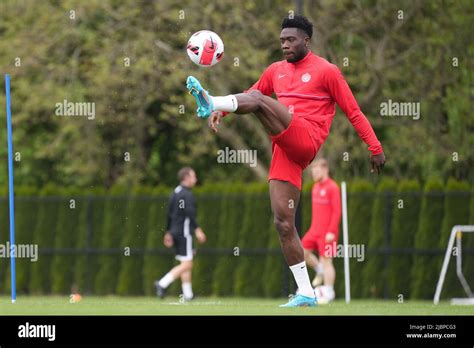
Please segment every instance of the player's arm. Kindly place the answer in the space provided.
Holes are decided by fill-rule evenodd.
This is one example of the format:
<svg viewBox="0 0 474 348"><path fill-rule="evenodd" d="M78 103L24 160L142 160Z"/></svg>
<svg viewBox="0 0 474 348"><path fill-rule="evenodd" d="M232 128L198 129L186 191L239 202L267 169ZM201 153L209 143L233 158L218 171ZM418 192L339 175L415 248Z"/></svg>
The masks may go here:
<svg viewBox="0 0 474 348"><path fill-rule="evenodd" d="M172 216L172 212L173 196L172 196L169 201L167 216L166 232L165 233L163 241L163 244L168 248L173 246L173 240L170 232Z"/></svg>
<svg viewBox="0 0 474 348"><path fill-rule="evenodd" d="M332 97L343 111L361 138L368 146L369 151L372 153L371 158L372 172L377 171L378 174L383 167L385 162L385 159L382 146L377 138L371 124L362 112L348 85L339 69L335 65L331 65L325 72L325 84Z"/></svg>
<svg viewBox="0 0 474 348"><path fill-rule="evenodd" d="M244 93L254 90L258 90L265 95L270 96L274 93L273 82L273 76L276 66L274 62L265 70L257 82L247 90L244 91ZM217 132L217 125L219 125L223 117L230 113L219 111L214 111L211 115L208 120L208 124L211 129L215 132Z"/></svg>
<svg viewBox="0 0 474 348"><path fill-rule="evenodd" d="M329 221L328 232L326 236L326 242L332 242L335 238L339 229L339 224L342 212L341 207L341 202L340 191L337 185L331 187L329 194L330 198L331 214Z"/></svg>
<svg viewBox="0 0 474 348"><path fill-rule="evenodd" d="M193 194L189 192L184 195L184 208L186 217L190 219L190 231L195 234L198 241L202 243L206 240L206 236L202 230L198 225L196 216L197 214L197 206L195 200L195 198Z"/></svg>

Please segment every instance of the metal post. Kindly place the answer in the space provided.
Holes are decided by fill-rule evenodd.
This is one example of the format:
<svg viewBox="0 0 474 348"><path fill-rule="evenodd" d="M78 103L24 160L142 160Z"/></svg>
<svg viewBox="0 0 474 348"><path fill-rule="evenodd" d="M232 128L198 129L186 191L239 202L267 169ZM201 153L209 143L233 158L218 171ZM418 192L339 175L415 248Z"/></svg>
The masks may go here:
<svg viewBox="0 0 474 348"><path fill-rule="evenodd" d="M349 256L348 249L349 245L348 230L348 224L347 201L347 197L346 182L343 181L341 184L342 206L343 228L343 234L344 256L344 267L345 289L345 300L347 304L350 303L351 298L350 291L350 273Z"/></svg>

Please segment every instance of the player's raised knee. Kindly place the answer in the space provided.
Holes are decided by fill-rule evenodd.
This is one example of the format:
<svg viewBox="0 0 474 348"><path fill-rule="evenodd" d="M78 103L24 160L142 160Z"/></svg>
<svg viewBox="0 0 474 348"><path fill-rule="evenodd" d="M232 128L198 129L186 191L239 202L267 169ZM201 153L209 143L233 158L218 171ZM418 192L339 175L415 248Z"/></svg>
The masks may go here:
<svg viewBox="0 0 474 348"><path fill-rule="evenodd" d="M247 93L247 94L253 98L255 103L259 105L261 105L263 102L264 96L261 92L260 90L252 90Z"/></svg>

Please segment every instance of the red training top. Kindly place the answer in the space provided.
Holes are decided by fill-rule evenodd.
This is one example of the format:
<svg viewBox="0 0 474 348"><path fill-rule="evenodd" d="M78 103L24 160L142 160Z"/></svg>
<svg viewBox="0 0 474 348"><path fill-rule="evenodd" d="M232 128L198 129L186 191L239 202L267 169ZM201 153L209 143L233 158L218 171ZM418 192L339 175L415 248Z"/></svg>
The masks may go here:
<svg viewBox="0 0 474 348"><path fill-rule="evenodd" d="M339 188L336 182L329 178L321 182L315 183L312 189L312 221L308 232L312 234L325 236L327 232L331 232L338 236L339 228L339 224L341 216L341 201Z"/></svg>
<svg viewBox="0 0 474 348"><path fill-rule="evenodd" d="M315 126L309 129L311 136L318 144L322 144L329 134L330 127L335 114L335 103L337 103L344 112L362 140L368 145L368 149L374 155L382 153L383 149L372 128L370 123L360 109L346 81L337 66L309 51L305 57L298 62L290 63L284 60L273 63L266 69L260 78L249 90L257 89L265 95L270 96L275 93L278 101L288 107L289 111L297 117L302 117Z"/></svg>

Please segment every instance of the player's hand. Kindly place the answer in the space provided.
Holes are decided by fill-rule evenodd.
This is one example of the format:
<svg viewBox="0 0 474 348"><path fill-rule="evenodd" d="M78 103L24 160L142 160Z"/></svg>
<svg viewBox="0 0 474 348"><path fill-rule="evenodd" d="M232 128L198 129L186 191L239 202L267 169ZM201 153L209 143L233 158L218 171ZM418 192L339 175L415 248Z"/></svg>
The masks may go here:
<svg viewBox="0 0 474 348"><path fill-rule="evenodd" d="M219 111L213 111L208 119L208 124L211 129L215 132L216 132L218 131L217 127L220 123L223 117L223 112Z"/></svg>
<svg viewBox="0 0 474 348"><path fill-rule="evenodd" d="M335 240L335 234L331 232L327 232L325 237L326 243L330 243Z"/></svg>
<svg viewBox="0 0 474 348"><path fill-rule="evenodd" d="M163 242L165 246L165 247L169 248L173 246L173 239L170 233L168 232L166 233L165 233Z"/></svg>
<svg viewBox="0 0 474 348"><path fill-rule="evenodd" d="M384 166L385 162L385 156L383 152L380 154L376 155L372 155L370 160L371 164L371 173L377 172L379 175Z"/></svg>
<svg viewBox="0 0 474 348"><path fill-rule="evenodd" d="M206 242L206 236L200 227L197 227L195 231L196 239L197 237L198 242L202 244L202 243Z"/></svg>

